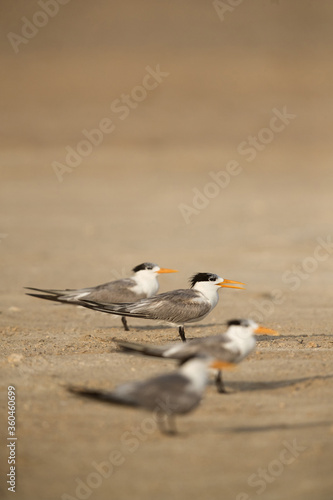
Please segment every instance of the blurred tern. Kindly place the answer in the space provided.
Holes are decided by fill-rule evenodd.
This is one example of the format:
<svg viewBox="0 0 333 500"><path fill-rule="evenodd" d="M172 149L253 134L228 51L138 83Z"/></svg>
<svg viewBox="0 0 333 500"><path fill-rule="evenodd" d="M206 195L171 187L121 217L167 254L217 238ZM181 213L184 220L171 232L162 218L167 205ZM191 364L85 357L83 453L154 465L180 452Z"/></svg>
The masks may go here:
<svg viewBox="0 0 333 500"><path fill-rule="evenodd" d="M150 297L156 294L159 288L158 275L164 273L170 273L177 272L176 270L161 268L157 265L152 263L144 263L137 266L132 270L134 274L131 278L121 279L115 281L109 282L93 287L78 289L67 289L63 290L47 289L42 289L26 287L26 289L41 292L41 294L31 293L27 293L27 295L53 301L80 306L87 307L87 304L82 299L99 302L108 303L134 302L141 299ZM123 315L121 319L125 330L129 330L126 319Z"/></svg>
<svg viewBox="0 0 333 500"><path fill-rule="evenodd" d="M276 336L280 334L274 330L260 326L251 319L235 319L227 322L228 329L225 333L218 335L192 340L185 344L181 344L161 346L153 346L127 342L118 342L118 344L124 351L162 358L179 360L181 364L185 362L190 358L197 355L210 356L214 356L224 362L237 364L250 354L255 349L256 343L255 335L269 335ZM222 374L219 370L215 380L218 391L222 393L226 392L222 378Z"/></svg>
<svg viewBox="0 0 333 500"><path fill-rule="evenodd" d="M224 287L242 289L242 287L232 286L232 284L244 284L237 281L233 281L222 278L215 274L207 273L197 273L190 279L191 289L180 289L160 294L150 298L142 299L135 303L113 304L96 301L86 301L85 297L86 307L111 314L162 321L179 328L179 334L184 343L186 340L184 326L187 323L198 321L207 316L216 305L218 301L218 292L219 288Z"/></svg>
<svg viewBox="0 0 333 500"><path fill-rule="evenodd" d="M207 382L209 368L220 369L230 367L227 363L218 361L214 358L202 356L192 358L185 362L178 370L139 382L131 382L120 385L112 391L99 390L69 386L68 390L74 394L110 403L134 407L140 407L147 410L153 411L153 418L162 432L170 434L176 433L174 422L175 416L186 414L194 410L201 402Z"/></svg>

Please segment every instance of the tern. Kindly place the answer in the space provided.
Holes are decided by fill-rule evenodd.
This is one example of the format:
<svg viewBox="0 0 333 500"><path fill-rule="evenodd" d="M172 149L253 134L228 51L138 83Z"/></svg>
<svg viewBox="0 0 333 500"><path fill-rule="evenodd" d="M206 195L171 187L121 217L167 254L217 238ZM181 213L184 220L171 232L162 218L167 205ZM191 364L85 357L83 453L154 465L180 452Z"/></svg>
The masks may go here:
<svg viewBox="0 0 333 500"><path fill-rule="evenodd" d="M111 391L70 386L67 389L74 394L110 403L134 407L140 407L153 412L153 418L163 433L176 434L174 419L176 415L186 414L194 410L201 402L208 379L208 372L209 368L219 369L231 367L228 363L218 361L215 357L199 356L187 360L180 368L175 371L142 381L131 382L123 384Z"/></svg>
<svg viewBox="0 0 333 500"><path fill-rule="evenodd" d="M276 336L280 334L274 330L260 326L251 319L234 319L227 322L228 327L226 332L222 334L193 340L184 344L160 346L155 346L126 342L117 342L119 347L126 352L134 352L140 354L151 356L177 360L181 363L185 362L190 358L197 355L214 356L220 360L230 363L237 364L250 354L255 348L256 344L255 335L269 335ZM222 377L222 373L220 369L217 373L215 381L218 392L222 393L226 392Z"/></svg>
<svg viewBox="0 0 333 500"><path fill-rule="evenodd" d="M87 304L82 299L106 303L111 303L134 302L141 299L150 297L157 293L159 288L158 275L164 273L170 273L177 272L176 270L161 268L157 265L152 263L143 263L133 268L133 276L129 278L108 282L97 286L79 289L67 289L63 290L47 289L42 289L26 287L26 289L43 293L27 293L27 295L53 301L80 306L87 307ZM125 331L129 330L126 319L123 315L122 320Z"/></svg>
<svg viewBox="0 0 333 500"><path fill-rule="evenodd" d="M244 289L241 287L231 285L234 284L244 285L243 283L222 278L215 274L209 273L197 273L190 279L191 289L179 289L163 293L146 299L142 299L134 303L113 304L96 301L88 301L84 298L87 307L103 312L111 314L162 321L173 326L178 327L180 336L182 341L186 341L184 326L187 323L198 321L207 316L216 305L218 301L218 289L222 287Z"/></svg>

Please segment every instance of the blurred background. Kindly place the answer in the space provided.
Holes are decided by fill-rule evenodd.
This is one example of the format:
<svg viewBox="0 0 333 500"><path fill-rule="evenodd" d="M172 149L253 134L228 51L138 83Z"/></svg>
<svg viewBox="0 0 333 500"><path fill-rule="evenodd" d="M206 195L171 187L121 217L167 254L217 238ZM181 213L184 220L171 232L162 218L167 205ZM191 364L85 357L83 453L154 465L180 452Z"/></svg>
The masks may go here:
<svg viewBox="0 0 333 500"><path fill-rule="evenodd" d="M128 273L133 266L146 260L182 270L171 282L182 287L194 271L211 270L232 279L251 282L251 290L270 291L281 284L281 274L313 253L318 236L326 237L332 226L332 143L331 139L333 7L329 2L305 0L261 0L241 3L235 7L227 2L186 1L182 2L116 1L11 2L1 1L2 113L0 144L1 149L2 255L7 259L3 271L5 292L15 293L24 284L59 287L92 285ZM229 185L215 189L209 172L225 171L230 160L239 163L240 174L231 176ZM327 262L322 263L311 280L303 280L304 292L316 283L327 286ZM293 115L279 132L268 130L275 110ZM94 138L98 145L91 145L84 134L98 127L102 121L110 131ZM250 154L247 144L251 137L257 141ZM164 76L147 77L151 71ZM70 150L72 163L65 163ZM206 190L212 197L198 195ZM74 158L76 151L84 151Z"/></svg>

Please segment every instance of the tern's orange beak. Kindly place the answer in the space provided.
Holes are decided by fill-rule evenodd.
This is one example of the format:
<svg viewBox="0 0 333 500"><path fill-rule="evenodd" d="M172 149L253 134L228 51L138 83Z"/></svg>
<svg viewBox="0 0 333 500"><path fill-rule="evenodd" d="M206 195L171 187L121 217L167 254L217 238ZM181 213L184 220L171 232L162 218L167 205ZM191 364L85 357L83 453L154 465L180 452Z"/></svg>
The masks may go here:
<svg viewBox="0 0 333 500"><path fill-rule="evenodd" d="M276 331L275 330L260 326L253 332L256 334L260 335L264 335L279 336L280 334Z"/></svg>
<svg viewBox="0 0 333 500"><path fill-rule="evenodd" d="M210 364L210 368L215 369L222 370L230 369L234 369L236 365L235 363L232 363L221 361L216 360Z"/></svg>
<svg viewBox="0 0 333 500"><path fill-rule="evenodd" d="M225 279L221 282L216 284L219 285L221 287L225 287L239 289L243 289L242 287L234 286L230 286L230 284L237 284L244 285L246 284L237 281L227 280L229 279Z"/></svg>
<svg viewBox="0 0 333 500"><path fill-rule="evenodd" d="M177 272L179 271L175 270L164 268L160 268L157 272L158 274L167 273L172 273Z"/></svg>

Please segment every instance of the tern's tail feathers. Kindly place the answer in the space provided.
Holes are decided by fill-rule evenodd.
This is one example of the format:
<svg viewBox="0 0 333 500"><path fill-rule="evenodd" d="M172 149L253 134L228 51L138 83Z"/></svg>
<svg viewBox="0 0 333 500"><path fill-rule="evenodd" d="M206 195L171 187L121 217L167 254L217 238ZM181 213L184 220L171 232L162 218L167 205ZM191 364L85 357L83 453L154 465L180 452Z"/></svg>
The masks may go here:
<svg viewBox="0 0 333 500"><path fill-rule="evenodd" d="M139 354L157 357L163 357L163 354L165 349L162 347L152 346L136 343L120 341L116 344L125 352L129 352L135 354Z"/></svg>
<svg viewBox="0 0 333 500"><path fill-rule="evenodd" d="M65 302L73 294L71 293L76 291L74 290L69 289L65 290L45 289L41 289L30 287L25 287L26 290L30 290L34 292L42 292L40 293L26 293L26 296L27 295L48 300L60 302Z"/></svg>
<svg viewBox="0 0 333 500"><path fill-rule="evenodd" d="M120 396L112 392L95 389L88 389L83 387L69 386L66 388L70 392L78 396L81 396L96 400L107 402L120 405L131 406L138 406L135 402L128 399Z"/></svg>
<svg viewBox="0 0 333 500"><path fill-rule="evenodd" d="M57 295L61 294L62 291L60 290L46 289L42 289L31 287L24 287L24 289L29 290L31 290L35 292L43 292L44 294Z"/></svg>
<svg viewBox="0 0 333 500"><path fill-rule="evenodd" d="M48 300L59 302L62 302L59 299L60 296L58 295L52 294L54 295L48 294L43 293L45 294L30 293L26 293L26 295L43 299Z"/></svg>
<svg viewBox="0 0 333 500"><path fill-rule="evenodd" d="M82 302L85 307L98 311L116 315L133 317L142 318L146 318L148 314L137 312L132 312L128 309L134 304L130 303L105 303L82 299Z"/></svg>

